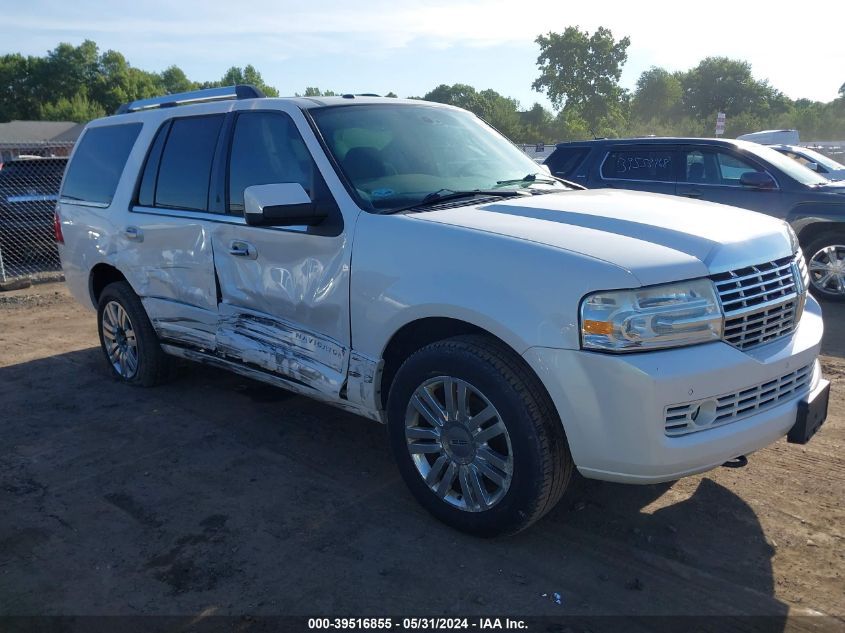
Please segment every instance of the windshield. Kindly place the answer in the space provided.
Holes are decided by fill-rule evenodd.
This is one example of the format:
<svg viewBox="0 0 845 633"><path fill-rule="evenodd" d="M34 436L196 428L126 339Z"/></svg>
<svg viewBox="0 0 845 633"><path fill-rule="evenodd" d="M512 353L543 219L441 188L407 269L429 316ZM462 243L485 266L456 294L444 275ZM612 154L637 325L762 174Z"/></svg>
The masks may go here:
<svg viewBox="0 0 845 633"><path fill-rule="evenodd" d="M800 151L800 155L811 161L823 166L830 171L845 170L845 165L842 164L820 153L810 149L802 148Z"/></svg>
<svg viewBox="0 0 845 633"><path fill-rule="evenodd" d="M753 154L757 155L785 173L792 178L802 184L810 186L829 183L829 180L799 163L793 159L769 147L748 142L736 141L739 146Z"/></svg>
<svg viewBox="0 0 845 633"><path fill-rule="evenodd" d="M459 192L479 190L524 188L566 190L565 186L553 180L551 176L507 140L470 113L423 104L377 104L316 108L310 112L331 153L345 176L354 188L363 207L376 212L387 212L419 204L428 196L437 192Z"/></svg>

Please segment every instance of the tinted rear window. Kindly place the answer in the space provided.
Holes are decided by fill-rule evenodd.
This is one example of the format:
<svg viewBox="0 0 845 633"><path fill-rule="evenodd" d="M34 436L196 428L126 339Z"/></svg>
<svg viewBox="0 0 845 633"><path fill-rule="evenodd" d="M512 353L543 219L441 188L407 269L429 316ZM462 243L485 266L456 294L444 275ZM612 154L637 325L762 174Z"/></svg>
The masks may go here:
<svg viewBox="0 0 845 633"><path fill-rule="evenodd" d="M200 116L199 117L179 118L173 121L160 162L155 197L155 206L204 211L208 209L208 195L212 164L218 136L225 115Z"/></svg>
<svg viewBox="0 0 845 633"><path fill-rule="evenodd" d="M635 150L611 151L604 162L601 170L603 178L656 181L674 181L673 151L637 149Z"/></svg>
<svg viewBox="0 0 845 633"><path fill-rule="evenodd" d="M589 152L589 148L575 148L567 147L565 148L557 148L545 162L545 163L554 174L565 178L571 176L582 162Z"/></svg>
<svg viewBox="0 0 845 633"><path fill-rule="evenodd" d="M68 169L61 195L66 198L109 205L112 200L130 152L142 127L141 123L126 124L91 128L86 131L78 145Z"/></svg>

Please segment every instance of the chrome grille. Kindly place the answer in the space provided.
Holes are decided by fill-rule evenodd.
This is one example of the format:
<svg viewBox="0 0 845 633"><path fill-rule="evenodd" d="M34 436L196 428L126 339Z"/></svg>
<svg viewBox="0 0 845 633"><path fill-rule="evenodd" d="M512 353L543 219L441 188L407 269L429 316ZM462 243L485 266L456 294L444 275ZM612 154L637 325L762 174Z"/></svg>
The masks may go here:
<svg viewBox="0 0 845 633"><path fill-rule="evenodd" d="M742 268L711 276L720 298L725 316L724 340L740 349L748 349L790 334L797 323L796 315L800 316L801 295L802 290L796 278L798 264L793 256L766 263Z"/></svg>
<svg viewBox="0 0 845 633"><path fill-rule="evenodd" d="M669 406L665 411L665 433L669 436L677 436L716 427L739 420L787 401L798 397L808 391L811 382L813 365L811 364L780 377L742 390L709 399Z"/></svg>

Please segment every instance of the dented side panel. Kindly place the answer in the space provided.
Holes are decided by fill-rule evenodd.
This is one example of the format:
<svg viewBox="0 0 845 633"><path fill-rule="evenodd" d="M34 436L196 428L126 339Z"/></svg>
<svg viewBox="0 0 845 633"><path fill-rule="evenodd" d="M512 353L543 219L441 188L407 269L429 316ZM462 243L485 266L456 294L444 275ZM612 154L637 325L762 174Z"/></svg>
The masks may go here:
<svg viewBox="0 0 845 633"><path fill-rule="evenodd" d="M211 351L215 350L217 345L217 323L212 319L210 310L190 306L183 303L151 297L146 297L141 299L145 309L160 340L194 348L198 350Z"/></svg>
<svg viewBox="0 0 845 633"><path fill-rule="evenodd" d="M217 319L217 301L211 237L208 223L198 218L165 216L145 212L140 208L128 217L127 225L119 229L115 253L115 265L123 272L138 295L143 298L150 318L157 330L166 325L177 323L187 337L193 337L192 328L207 333L215 326ZM130 226L137 230L139 237L130 240L124 231Z"/></svg>
<svg viewBox="0 0 845 633"><path fill-rule="evenodd" d="M303 383L323 393L337 396L341 392L348 363L349 341L349 250L346 246L346 233L335 236L310 235L304 232L254 227L238 224L217 224L214 229L213 240L216 268L221 290L220 318L217 339L219 353L265 369ZM247 243L254 258L240 257L229 253L233 242Z"/></svg>
<svg viewBox="0 0 845 633"><path fill-rule="evenodd" d="M353 350L350 355L348 375L347 397L350 402L357 404L377 414L372 416L376 419L381 419L381 396L380 389L383 360L377 360Z"/></svg>
<svg viewBox="0 0 845 633"><path fill-rule="evenodd" d="M330 337L302 329L301 325L229 304L221 304L220 309L220 319L217 334L217 352L222 357L237 360L273 373L285 376L325 394L337 396L343 385L348 349Z"/></svg>

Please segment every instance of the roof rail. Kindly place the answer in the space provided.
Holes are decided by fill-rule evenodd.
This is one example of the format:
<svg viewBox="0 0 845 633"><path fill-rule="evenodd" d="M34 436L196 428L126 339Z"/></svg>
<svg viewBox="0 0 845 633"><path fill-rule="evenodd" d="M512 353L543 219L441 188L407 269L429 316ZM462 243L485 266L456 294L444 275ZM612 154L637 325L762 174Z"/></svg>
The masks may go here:
<svg viewBox="0 0 845 633"><path fill-rule="evenodd" d="M353 94L351 93L347 93L340 96L346 99L353 99L358 96L363 97L381 97L381 95L374 93L357 93Z"/></svg>
<svg viewBox="0 0 845 633"><path fill-rule="evenodd" d="M233 99L265 98L265 94L259 89L251 85L234 85L225 87L205 89L182 93L166 95L147 99L137 100L120 106L114 114L121 114L151 109L170 107L187 104Z"/></svg>

